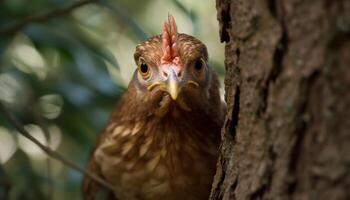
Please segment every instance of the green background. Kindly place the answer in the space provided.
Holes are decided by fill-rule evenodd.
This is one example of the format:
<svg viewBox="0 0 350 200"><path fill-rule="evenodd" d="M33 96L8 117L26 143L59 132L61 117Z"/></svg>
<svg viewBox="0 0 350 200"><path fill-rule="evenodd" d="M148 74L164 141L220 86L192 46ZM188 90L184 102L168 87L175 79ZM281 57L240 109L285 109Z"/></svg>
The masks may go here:
<svg viewBox="0 0 350 200"><path fill-rule="evenodd" d="M223 45L219 43L218 26L214 1L192 0L151 0L147 1L113 0L104 0L82 6L69 13L35 22L30 21L32 16L40 16L68 6L77 1L59 0L0 0L0 99L13 114L24 124L27 131L40 141L79 165L84 166L99 133L105 125L111 111L124 91L135 68L133 57L135 46L146 38L160 33L162 22L167 19L168 13L172 14L176 19L179 31L195 36L207 45L211 64L220 75L222 80L224 69L223 62L224 58ZM19 199L81 199L81 188L82 174L71 169L57 161L49 158L30 141L20 135L0 112L0 198ZM15 31L6 32L24 20L26 25Z"/></svg>

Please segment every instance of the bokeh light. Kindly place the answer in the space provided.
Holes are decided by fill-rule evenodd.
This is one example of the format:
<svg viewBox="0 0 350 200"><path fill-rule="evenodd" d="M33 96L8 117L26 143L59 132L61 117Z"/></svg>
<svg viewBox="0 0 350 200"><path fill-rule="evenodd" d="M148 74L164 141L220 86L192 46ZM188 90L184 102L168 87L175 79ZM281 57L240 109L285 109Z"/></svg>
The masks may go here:
<svg viewBox="0 0 350 200"><path fill-rule="evenodd" d="M8 35L1 35L1 31L27 17L52 11L69 5L74 1L40 0L24 1L0 0L0 101L24 124L27 131L38 140L77 164L84 167L100 133L106 124L110 114L128 85L136 67L133 56L136 45L148 37L160 34L163 21L171 14L176 18L179 32L193 35L207 45L210 59L210 63L220 75L221 82L223 82L224 61L224 47L219 41L218 24L216 18L215 1L158 0L142 1L118 0L107 0L82 6L69 13L46 20L31 23ZM9 199L25 199L81 199L81 187L82 175L48 156L32 142L18 133L0 112L0 171L14 184Z"/></svg>

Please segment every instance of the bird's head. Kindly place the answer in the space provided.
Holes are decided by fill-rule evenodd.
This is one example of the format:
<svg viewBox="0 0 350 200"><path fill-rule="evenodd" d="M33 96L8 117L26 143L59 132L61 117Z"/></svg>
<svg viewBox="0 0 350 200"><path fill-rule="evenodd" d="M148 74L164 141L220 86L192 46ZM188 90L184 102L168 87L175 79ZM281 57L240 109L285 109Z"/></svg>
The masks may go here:
<svg viewBox="0 0 350 200"><path fill-rule="evenodd" d="M151 38L137 45L134 57L137 67L133 80L136 86L137 91L142 97L143 101L149 101L158 106L158 110L163 114L168 112L170 107L188 112L194 109L204 109L210 101L214 75L215 95L218 96L218 86L215 72L208 66L208 55L206 47L201 41L191 36L184 34L178 34L177 27L174 18L169 16L168 22L163 23L162 34Z"/></svg>

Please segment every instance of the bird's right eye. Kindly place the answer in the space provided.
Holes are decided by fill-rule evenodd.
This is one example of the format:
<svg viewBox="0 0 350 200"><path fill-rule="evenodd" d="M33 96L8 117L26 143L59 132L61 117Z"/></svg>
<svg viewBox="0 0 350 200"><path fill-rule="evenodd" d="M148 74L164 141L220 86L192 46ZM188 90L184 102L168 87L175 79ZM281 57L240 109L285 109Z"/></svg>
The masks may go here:
<svg viewBox="0 0 350 200"><path fill-rule="evenodd" d="M149 77L150 73L149 70L150 72L148 65L146 63L142 62L139 66L138 69L140 73L145 79Z"/></svg>
<svg viewBox="0 0 350 200"><path fill-rule="evenodd" d="M201 58L199 59L197 59L193 64L194 73L198 76L199 76L203 75L203 71L204 71L206 65L204 60Z"/></svg>

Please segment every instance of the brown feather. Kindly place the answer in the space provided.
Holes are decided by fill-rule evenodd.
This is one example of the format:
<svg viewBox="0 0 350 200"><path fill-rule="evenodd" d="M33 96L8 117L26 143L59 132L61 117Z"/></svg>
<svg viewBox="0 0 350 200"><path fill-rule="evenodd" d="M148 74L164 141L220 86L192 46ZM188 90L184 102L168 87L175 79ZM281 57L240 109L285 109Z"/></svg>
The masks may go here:
<svg viewBox="0 0 350 200"><path fill-rule="evenodd" d="M136 73L127 90L116 109L112 114L110 120L91 157L87 168L99 174L114 186L114 194L120 200L147 199L208 199L212 180L215 170L220 138L220 131L223 119L223 104L220 99L218 78L214 71L209 67L207 82L203 84L207 93L197 92L191 87L184 87L176 105L171 100L168 94L159 90L149 91L142 89L138 82ZM181 61L186 66L200 55L206 62L208 58L206 47L199 40L185 34L179 34L177 44ZM136 63L141 55L148 63L152 63L156 66L160 64L162 53L161 36L156 36L137 46L135 54ZM84 199L90 200L94 198L100 188L93 180L86 178L84 182Z"/></svg>

